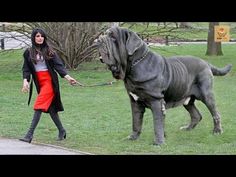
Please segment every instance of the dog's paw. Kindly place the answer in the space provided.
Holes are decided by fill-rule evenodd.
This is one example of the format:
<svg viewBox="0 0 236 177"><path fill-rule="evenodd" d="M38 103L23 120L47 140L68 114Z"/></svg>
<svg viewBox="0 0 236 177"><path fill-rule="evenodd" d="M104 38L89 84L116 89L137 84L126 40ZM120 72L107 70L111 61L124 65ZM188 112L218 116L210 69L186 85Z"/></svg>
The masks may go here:
<svg viewBox="0 0 236 177"><path fill-rule="evenodd" d="M184 130L188 131L192 129L189 125L184 126L180 127L180 130Z"/></svg>
<svg viewBox="0 0 236 177"><path fill-rule="evenodd" d="M138 137L133 135L130 135L126 138L129 140L134 140L138 139Z"/></svg>
<svg viewBox="0 0 236 177"><path fill-rule="evenodd" d="M163 142L158 142L154 141L153 144L154 146L158 147L162 147L167 144Z"/></svg>
<svg viewBox="0 0 236 177"><path fill-rule="evenodd" d="M223 130L220 128L214 128L213 131L214 136L215 135L219 135L223 133Z"/></svg>
<svg viewBox="0 0 236 177"><path fill-rule="evenodd" d="M138 139L139 136L137 135L131 134L133 135L130 135L126 138L129 140L134 140Z"/></svg>

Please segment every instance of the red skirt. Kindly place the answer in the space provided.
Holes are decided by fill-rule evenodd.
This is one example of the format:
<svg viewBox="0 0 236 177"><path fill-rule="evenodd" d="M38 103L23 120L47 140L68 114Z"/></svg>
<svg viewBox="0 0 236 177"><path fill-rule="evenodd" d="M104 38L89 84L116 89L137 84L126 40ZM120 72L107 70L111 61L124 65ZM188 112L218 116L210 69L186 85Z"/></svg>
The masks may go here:
<svg viewBox="0 0 236 177"><path fill-rule="evenodd" d="M36 73L40 88L40 91L38 95L34 104L34 110L39 110L39 109L43 111L43 112L47 112L51 104L54 97L54 93L52 84L52 80L50 75L48 71L38 71L40 72L36 72Z"/></svg>

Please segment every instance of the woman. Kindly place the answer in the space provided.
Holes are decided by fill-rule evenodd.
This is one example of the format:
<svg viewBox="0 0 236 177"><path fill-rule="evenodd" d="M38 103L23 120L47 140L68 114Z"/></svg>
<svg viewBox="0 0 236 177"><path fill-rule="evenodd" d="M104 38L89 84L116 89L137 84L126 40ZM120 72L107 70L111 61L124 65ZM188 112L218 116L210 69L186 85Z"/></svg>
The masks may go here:
<svg viewBox="0 0 236 177"><path fill-rule="evenodd" d="M38 28L32 31L31 37L32 47L26 49L23 55L24 57L24 61L22 69L23 73L23 85L22 92L29 92L29 96L28 105L29 105L31 99L33 87L33 82L29 83L32 77L38 93L37 97L34 104L34 113L30 128L24 137L19 139L19 140L30 143L32 142L34 131L40 119L42 112L49 113L52 119L59 131L58 140L62 140L66 138L66 131L61 122L58 115L58 111L64 111L64 109L61 100L59 86L59 82L57 73L63 78L65 78L72 86L78 82L68 74L61 60L53 49L48 45L46 33L42 29Z"/></svg>

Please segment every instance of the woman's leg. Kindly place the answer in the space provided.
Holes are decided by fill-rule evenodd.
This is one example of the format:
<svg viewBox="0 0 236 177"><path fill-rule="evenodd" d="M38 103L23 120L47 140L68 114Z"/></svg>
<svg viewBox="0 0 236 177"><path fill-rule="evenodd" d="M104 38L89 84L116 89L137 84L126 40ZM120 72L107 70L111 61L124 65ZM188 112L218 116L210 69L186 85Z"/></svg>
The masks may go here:
<svg viewBox="0 0 236 177"><path fill-rule="evenodd" d="M33 138L34 131L40 119L42 111L40 110L35 110L34 115L32 120L31 125L28 131L24 137L25 138L20 138L19 140L26 142L31 143L31 142Z"/></svg>
<svg viewBox="0 0 236 177"><path fill-rule="evenodd" d="M66 138L66 131L63 126L61 122L58 114L54 109L55 108L51 107L50 106L49 113L52 119L59 131L58 138L57 140L62 140Z"/></svg>

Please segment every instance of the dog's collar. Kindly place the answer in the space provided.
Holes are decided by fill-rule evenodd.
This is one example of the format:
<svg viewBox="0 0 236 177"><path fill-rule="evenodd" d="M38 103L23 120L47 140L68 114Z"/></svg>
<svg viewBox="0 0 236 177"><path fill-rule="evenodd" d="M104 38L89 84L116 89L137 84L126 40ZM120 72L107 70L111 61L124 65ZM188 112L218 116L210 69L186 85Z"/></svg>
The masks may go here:
<svg viewBox="0 0 236 177"><path fill-rule="evenodd" d="M146 57L149 51L148 49L147 49L144 55L140 58L134 61L131 65L131 69L140 62Z"/></svg>

